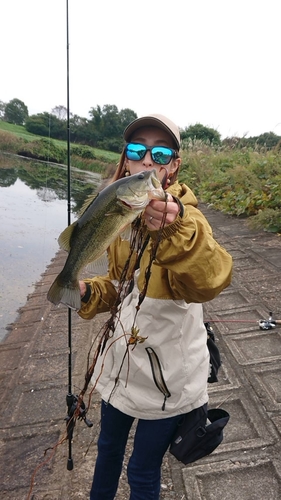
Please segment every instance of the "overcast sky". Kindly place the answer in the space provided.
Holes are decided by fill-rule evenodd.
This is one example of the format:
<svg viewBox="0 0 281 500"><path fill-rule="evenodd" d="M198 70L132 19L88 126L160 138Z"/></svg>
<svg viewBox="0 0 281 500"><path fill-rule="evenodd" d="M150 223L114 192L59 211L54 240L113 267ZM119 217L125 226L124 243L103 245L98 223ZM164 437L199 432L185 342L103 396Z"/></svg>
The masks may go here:
<svg viewBox="0 0 281 500"><path fill-rule="evenodd" d="M150 113L164 113L182 128L198 123L215 128L223 136L252 136L271 131L281 136L281 28L281 0L69 0L70 112L86 118L91 108L108 104L116 105L119 109L130 108L140 116ZM5 103L16 97L27 105L30 115L52 110L57 105L67 106L66 45L66 0L2 0L0 7L0 33L1 55L0 99Z"/></svg>

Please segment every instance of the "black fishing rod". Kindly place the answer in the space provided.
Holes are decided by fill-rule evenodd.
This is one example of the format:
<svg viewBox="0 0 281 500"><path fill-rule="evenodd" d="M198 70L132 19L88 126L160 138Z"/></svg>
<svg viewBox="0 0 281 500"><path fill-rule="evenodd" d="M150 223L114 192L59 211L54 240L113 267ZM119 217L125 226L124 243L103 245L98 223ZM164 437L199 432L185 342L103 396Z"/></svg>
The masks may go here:
<svg viewBox="0 0 281 500"><path fill-rule="evenodd" d="M66 24L67 58L66 56L67 62L67 215L68 225L71 225L71 177L70 154L70 103L69 80L69 17L68 0L66 0ZM68 453L67 470L73 470L72 445L72 441L73 427L74 427L70 421L70 413L72 405L72 355L71 314L71 309L68 307L68 350L69 348L68 357L68 393L66 397L66 400L68 408L68 417L66 417L68 442Z"/></svg>
<svg viewBox="0 0 281 500"><path fill-rule="evenodd" d="M68 307L68 347L69 351L68 356L68 392L66 398L68 413L65 419L67 428L68 450L67 470L71 471L73 469L72 446L72 440L75 423L75 419L83 420L89 428L93 425L86 417L87 409L84 402L79 400L78 396L72 393L72 323L71 309ZM70 102L69 79L69 15L68 0L66 0L66 27L67 49L67 212L68 226L71 225L71 164L70 160L71 156L70 149Z"/></svg>

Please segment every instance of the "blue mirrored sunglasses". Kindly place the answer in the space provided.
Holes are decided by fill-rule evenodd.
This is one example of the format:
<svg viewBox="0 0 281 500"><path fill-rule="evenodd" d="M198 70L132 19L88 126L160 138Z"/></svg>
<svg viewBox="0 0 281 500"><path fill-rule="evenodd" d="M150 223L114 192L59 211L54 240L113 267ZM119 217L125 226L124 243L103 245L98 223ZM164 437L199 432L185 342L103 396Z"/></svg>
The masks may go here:
<svg viewBox="0 0 281 500"><path fill-rule="evenodd" d="M162 165L168 165L172 159L177 156L176 151L173 149L163 146L152 146L152 147L137 143L128 143L125 149L125 153L128 160L139 161L143 159L148 151L150 151L152 159L155 163Z"/></svg>

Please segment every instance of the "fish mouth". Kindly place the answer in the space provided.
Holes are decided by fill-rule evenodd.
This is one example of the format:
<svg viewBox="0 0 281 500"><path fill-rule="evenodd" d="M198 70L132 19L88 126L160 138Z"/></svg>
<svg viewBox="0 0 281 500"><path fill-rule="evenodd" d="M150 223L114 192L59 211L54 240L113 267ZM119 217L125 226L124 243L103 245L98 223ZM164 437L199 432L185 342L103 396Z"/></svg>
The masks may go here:
<svg viewBox="0 0 281 500"><path fill-rule="evenodd" d="M119 203L122 203L122 205L129 209L140 210L144 209L151 199L165 200L165 193L162 186L161 181L158 179L156 170L154 169L150 171L144 171L134 175L140 180L143 180L143 183L140 187L137 182L137 184L133 184L128 186L129 192L124 193L120 193L120 189L117 190L117 196ZM129 183L134 176L127 178Z"/></svg>
<svg viewBox="0 0 281 500"><path fill-rule="evenodd" d="M157 189L161 186L162 186L161 182L158 178L157 175L157 171L154 169L153 168L150 179L153 187Z"/></svg>
<svg viewBox="0 0 281 500"><path fill-rule="evenodd" d="M151 175L149 179L150 183L150 190L149 195L148 193L150 199L160 199L164 200L165 198L165 194L161 182L157 176L157 172L155 168L151 171Z"/></svg>

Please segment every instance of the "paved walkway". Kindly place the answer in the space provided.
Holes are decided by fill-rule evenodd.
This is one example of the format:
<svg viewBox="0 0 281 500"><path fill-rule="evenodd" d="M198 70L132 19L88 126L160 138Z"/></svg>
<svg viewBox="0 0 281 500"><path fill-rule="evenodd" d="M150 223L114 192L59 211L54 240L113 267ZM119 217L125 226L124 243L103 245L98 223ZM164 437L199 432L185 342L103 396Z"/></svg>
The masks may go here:
<svg viewBox="0 0 281 500"><path fill-rule="evenodd" d="M245 221L226 216L201 206L213 228L216 238L234 257L234 273L232 285L217 298L204 306L206 320L212 320L223 362L218 383L210 385L210 407L220 405L232 415L226 428L224 442L213 454L189 466L183 466L167 452L163 466L161 500L281 500L281 362L281 327L266 331L259 330L258 321L269 317L271 310L277 320L281 318L281 237L267 233L250 231ZM44 450L54 445L64 435L65 425L68 366L68 314L66 308L53 306L46 299L47 289L64 264L65 254L59 253L43 275L34 292L28 298L9 334L0 345L1 412L0 417L0 484L1 498L8 500L55 500L88 499L96 450L99 416L99 397L94 395L88 416L95 423L90 429L82 422L78 422L74 431L73 449L74 469L67 471L68 443L63 443L52 458L50 451L44 457ZM89 322L84 321L72 312L73 356L74 371L73 384L75 393L83 385L86 357L93 334L99 330L106 318L104 314ZM129 496L125 470L126 462L116 500L128 500ZM28 496L33 472L47 457L49 461L35 474L32 494ZM132 444L131 437L127 448L129 454Z"/></svg>

